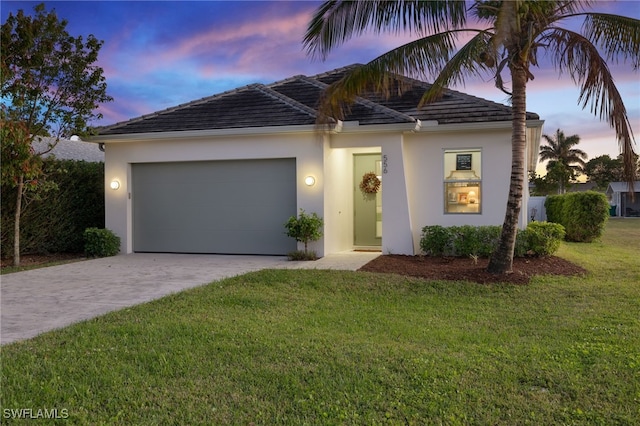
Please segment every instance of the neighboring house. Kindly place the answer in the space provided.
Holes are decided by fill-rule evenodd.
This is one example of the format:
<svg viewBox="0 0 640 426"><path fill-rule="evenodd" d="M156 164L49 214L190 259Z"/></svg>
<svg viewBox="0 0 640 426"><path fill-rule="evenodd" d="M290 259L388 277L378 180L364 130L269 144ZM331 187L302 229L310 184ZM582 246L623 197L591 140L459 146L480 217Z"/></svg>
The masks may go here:
<svg viewBox="0 0 640 426"><path fill-rule="evenodd" d="M429 225L501 225L504 219L511 172L511 108L449 89L440 100L420 110L415 109L429 84L399 76L406 90L387 99L376 96L358 98L344 121L334 123L328 133L318 131L315 108L324 89L343 75L346 67L310 77L296 76L267 85L254 84L98 129L99 135L91 140L104 144L106 153L105 178L107 187L106 200L106 226L122 238L122 253L144 252L222 253L235 254L284 254L297 248L294 240L285 236L284 222L302 208L308 213L317 212L324 220L324 237L310 247L320 255L361 248L379 248L383 253L417 254L422 227ZM528 113L527 170L536 167L543 121L536 114ZM364 176L372 172L383 181L378 193L365 193L359 188ZM520 224L526 227L528 194L525 188Z"/></svg>
<svg viewBox="0 0 640 426"><path fill-rule="evenodd" d="M597 191L597 183L592 181L589 181L585 182L578 182L570 183L565 191L570 192L580 192L593 191Z"/></svg>
<svg viewBox="0 0 640 426"><path fill-rule="evenodd" d="M104 151L100 150L100 146L94 143L82 141L75 137L68 139L60 139L55 143L56 139L51 137L36 137L32 143L35 153L44 153L43 157L48 157L53 156L58 159L63 160L71 160L91 162L104 162ZM54 144L53 150L49 147Z"/></svg>
<svg viewBox="0 0 640 426"><path fill-rule="evenodd" d="M632 199L628 182L610 182L605 193L612 207L612 211L615 207L615 214L611 214L614 216L621 217L640 217L640 189L636 186L634 187L635 197Z"/></svg>

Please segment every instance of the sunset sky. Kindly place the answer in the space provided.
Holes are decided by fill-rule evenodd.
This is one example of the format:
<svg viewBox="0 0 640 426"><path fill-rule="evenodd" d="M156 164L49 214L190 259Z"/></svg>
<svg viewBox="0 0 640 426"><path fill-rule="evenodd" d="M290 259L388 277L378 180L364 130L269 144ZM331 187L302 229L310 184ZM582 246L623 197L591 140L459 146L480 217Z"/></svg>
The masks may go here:
<svg viewBox="0 0 640 426"><path fill-rule="evenodd" d="M137 1L45 1L48 10L55 9L59 17L69 20L67 31L74 36L92 34L105 42L99 56L99 64L104 70L109 93L115 100L99 108L105 118L93 125L104 125L132 118L253 83L269 83L300 74L312 75L354 63L364 63L410 39L400 36L396 37L367 35L353 39L334 51L325 61L309 57L303 49L302 40L311 15L320 3L316 1ZM559 127L567 135L579 134L581 140L579 147L588 153L590 158L604 154L618 156L618 146L612 129L578 104L578 89L568 75L560 76L550 65L532 70L536 78L528 86L528 110L538 113L545 122L544 133L552 136ZM632 71L631 64L611 64L611 71L622 94L636 138L640 135L640 74ZM454 89L505 104L507 96L496 89L491 81L475 80ZM593 10L640 18L640 1L600 1ZM3 24L9 13L22 9L30 14L37 2L3 0L0 5Z"/></svg>

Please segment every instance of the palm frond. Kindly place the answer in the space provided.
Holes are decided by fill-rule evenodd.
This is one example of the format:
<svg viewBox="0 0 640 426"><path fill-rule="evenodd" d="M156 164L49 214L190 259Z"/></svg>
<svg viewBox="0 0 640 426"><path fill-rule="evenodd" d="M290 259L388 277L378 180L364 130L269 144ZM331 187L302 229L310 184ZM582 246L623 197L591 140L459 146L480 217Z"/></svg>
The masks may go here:
<svg viewBox="0 0 640 426"><path fill-rule="evenodd" d="M464 84L465 78L471 75L480 75L487 72L491 69L495 69L495 62L488 63L481 61L481 54L489 52L490 55L495 55L492 44L493 33L481 30L477 30L477 34L456 52L454 56L450 59L444 65L430 88L424 95L419 104L419 108L436 99L441 95L443 89L458 84ZM468 32L474 30L465 30Z"/></svg>
<svg viewBox="0 0 640 426"><path fill-rule="evenodd" d="M367 30L377 33L395 33L406 32L413 35L423 36L431 32L435 33L464 26L466 19L465 3L455 0L426 1L357 1L329 0L323 3L317 10L309 24L303 40L304 47L310 55L325 58L330 51L352 37L362 34Z"/></svg>
<svg viewBox="0 0 640 426"><path fill-rule="evenodd" d="M624 103L604 58L600 54L595 46L590 40L578 33L566 29L554 28L542 37L548 45L548 50L552 55L551 59L561 74L566 71L576 84L580 85L580 95L578 101L585 108L589 106L592 113L604 120L615 130L627 174L631 176L630 170L635 167L634 158L634 138Z"/></svg>
<svg viewBox="0 0 640 426"><path fill-rule="evenodd" d="M443 68L456 48L456 32L451 31L426 37L413 41L388 52L366 64L355 67L347 73L344 77L327 88L322 97L319 104L319 122L326 123L332 119L343 120L349 112L349 105L355 101L356 97L367 91L375 92L387 97L392 95L391 90L403 91L402 79L397 79L397 75L410 76L427 79L438 74L439 70Z"/></svg>
<svg viewBox="0 0 640 426"><path fill-rule="evenodd" d="M628 17L616 15L593 13L586 13L582 29L582 33L595 45L600 47L605 53L607 60L616 62L621 58L623 61L630 60L635 71L640 68L640 20Z"/></svg>

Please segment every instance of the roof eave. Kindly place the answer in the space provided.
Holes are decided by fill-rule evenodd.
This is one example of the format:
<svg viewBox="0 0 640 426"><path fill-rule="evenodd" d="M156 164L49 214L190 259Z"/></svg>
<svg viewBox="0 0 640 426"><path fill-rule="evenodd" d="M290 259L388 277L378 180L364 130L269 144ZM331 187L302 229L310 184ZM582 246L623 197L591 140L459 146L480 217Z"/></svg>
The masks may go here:
<svg viewBox="0 0 640 426"><path fill-rule="evenodd" d="M339 133L343 134L346 133L369 133L373 132L377 133L400 132L418 132L425 123L419 120L416 120L411 122L397 123L363 125L358 121L345 121L340 128ZM437 125L437 122L425 122L429 125Z"/></svg>
<svg viewBox="0 0 640 426"><path fill-rule="evenodd" d="M317 132L318 128L316 125L305 125L279 126L233 128L200 130L137 133L123 134L102 135L92 136L87 142L102 143L131 142L145 140L161 140L174 139L197 138L206 138L228 136L249 136L275 134L302 133L310 133ZM330 132L337 126L332 125ZM342 123L338 123L338 126Z"/></svg>

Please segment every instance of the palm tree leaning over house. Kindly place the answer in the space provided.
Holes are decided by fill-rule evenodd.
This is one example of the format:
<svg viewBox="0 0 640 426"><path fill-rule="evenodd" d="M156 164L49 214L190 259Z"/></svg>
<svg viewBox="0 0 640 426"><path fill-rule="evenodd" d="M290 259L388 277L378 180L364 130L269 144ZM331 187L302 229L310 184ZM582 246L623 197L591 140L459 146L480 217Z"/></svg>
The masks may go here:
<svg viewBox="0 0 640 426"><path fill-rule="evenodd" d="M564 133L559 128L554 136L542 135L548 145L541 145L539 153L540 161L548 161L547 168L548 172L559 167L562 173L562 177L559 181L558 194L564 194L569 180L573 179L584 170L588 156L584 151L573 147L579 144L581 138L577 135L565 137Z"/></svg>
<svg viewBox="0 0 640 426"><path fill-rule="evenodd" d="M640 20L615 15L585 12L589 2L567 0L553 1L512 0L508 1L475 1L471 3L455 0L427 1L358 1L330 0L318 7L303 39L309 55L325 59L332 50L349 39L370 31L380 34L406 32L415 40L396 48L353 70L328 88L318 109L320 120L343 119L350 103L361 93L371 89L383 93L390 91L394 74L409 75L433 81L431 88L425 92L418 108L437 98L446 87L462 83L467 76L490 75L499 89L509 94L513 110L512 127L512 170L505 218L498 248L489 262L488 271L495 273L511 272L519 216L525 183L526 113L526 96L527 82L533 79L532 67L538 67L538 55L545 52L559 73L569 75L580 88L579 102L608 123L615 130L624 161L627 180L633 185L633 147L635 142L622 98L615 85L605 61L630 61L634 71L640 67ZM559 26L572 18L585 18L580 32ZM477 19L478 28L466 27L469 14ZM456 43L461 36L472 37L459 49ZM508 71L512 89L507 90L503 73Z"/></svg>

